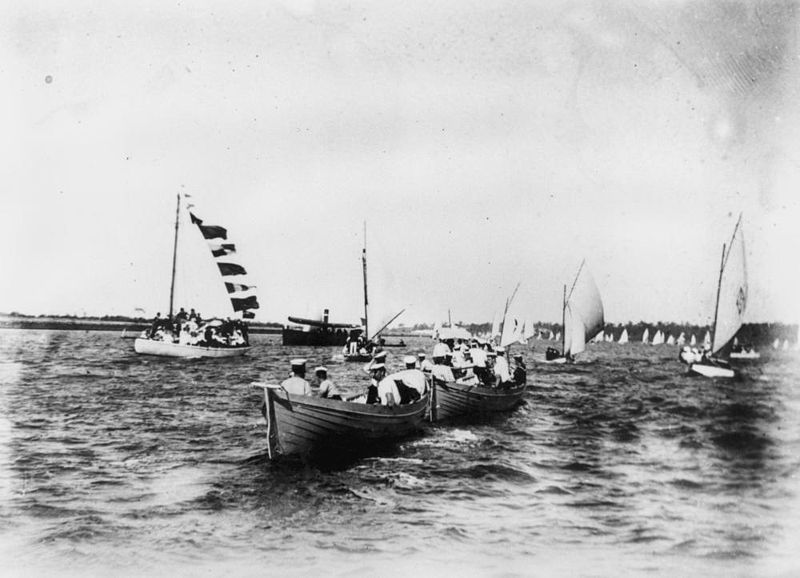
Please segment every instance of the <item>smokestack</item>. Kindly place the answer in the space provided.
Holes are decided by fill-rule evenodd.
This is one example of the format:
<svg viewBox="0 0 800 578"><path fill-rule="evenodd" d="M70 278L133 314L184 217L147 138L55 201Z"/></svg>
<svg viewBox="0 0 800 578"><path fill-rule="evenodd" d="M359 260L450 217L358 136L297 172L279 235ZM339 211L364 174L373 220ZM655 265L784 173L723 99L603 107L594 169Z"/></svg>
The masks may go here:
<svg viewBox="0 0 800 578"><path fill-rule="evenodd" d="M329 318L329 309L325 308L323 312L323 322L324 324L328 324Z"/></svg>

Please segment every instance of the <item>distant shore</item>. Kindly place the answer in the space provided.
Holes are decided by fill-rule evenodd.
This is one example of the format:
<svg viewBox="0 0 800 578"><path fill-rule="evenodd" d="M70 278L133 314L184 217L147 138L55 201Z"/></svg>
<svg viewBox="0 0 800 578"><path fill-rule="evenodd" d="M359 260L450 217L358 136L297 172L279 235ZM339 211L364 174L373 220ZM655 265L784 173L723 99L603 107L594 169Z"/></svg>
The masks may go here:
<svg viewBox="0 0 800 578"><path fill-rule="evenodd" d="M0 329L53 330L102 331L116 331L136 334L150 327L152 323L148 320L119 318L107 319L87 317L36 317L5 315L0 315ZM257 323L251 323L248 330L252 334L275 334L281 332L281 327L277 325L269 325Z"/></svg>

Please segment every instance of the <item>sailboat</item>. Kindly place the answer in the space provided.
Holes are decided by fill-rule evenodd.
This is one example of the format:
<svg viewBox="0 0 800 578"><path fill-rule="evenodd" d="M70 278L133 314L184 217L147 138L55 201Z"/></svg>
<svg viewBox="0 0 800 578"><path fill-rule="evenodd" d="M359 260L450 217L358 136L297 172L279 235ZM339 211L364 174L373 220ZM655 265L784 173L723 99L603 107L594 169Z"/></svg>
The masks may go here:
<svg viewBox="0 0 800 578"><path fill-rule="evenodd" d="M551 363L565 363L573 360L575 355L584 351L587 338L591 339L604 328L604 314L602 302L598 289L587 267L584 259L579 267L574 281L568 295L564 284L562 312L562 329L563 339L561 352L554 348L547 348L545 355L545 361Z"/></svg>
<svg viewBox="0 0 800 578"><path fill-rule="evenodd" d="M369 329L369 309L367 275L367 256L366 233L366 223L364 223L364 244L362 252L363 291L364 299L363 338L360 343L351 339L345 346L343 353L345 361L370 361L377 344L383 347L388 345L380 337L381 333L406 310L404 309L396 314L376 332L370 336ZM406 344L398 344L403 347Z"/></svg>
<svg viewBox="0 0 800 578"><path fill-rule="evenodd" d="M760 359L760 353L753 347L739 343L738 338L734 337L733 343L730 354L731 359L745 360Z"/></svg>
<svg viewBox="0 0 800 578"><path fill-rule="evenodd" d="M645 328L642 339L642 343L647 344L649 343L649 329L647 328Z"/></svg>
<svg viewBox="0 0 800 578"><path fill-rule="evenodd" d="M664 335L662 331L661 330L657 330L652 341L652 345L660 345L664 344Z"/></svg>
<svg viewBox="0 0 800 578"><path fill-rule="evenodd" d="M626 328L624 328L622 333L619 339L618 343L621 344L626 344L629 342L629 338L628 333Z"/></svg>
<svg viewBox="0 0 800 578"><path fill-rule="evenodd" d="M667 337L666 344L671 346L676 344L676 340L674 336L671 334Z"/></svg>
<svg viewBox="0 0 800 578"><path fill-rule="evenodd" d="M703 354L701 359L690 363L690 372L709 377L733 378L736 372L727 363L733 339L741 327L746 309L748 292L745 247L740 214L729 244L723 245L712 334L707 336L711 340L710 354Z"/></svg>
<svg viewBox="0 0 800 578"><path fill-rule="evenodd" d="M250 350L246 320L254 318L253 310L260 308L252 286L246 280L246 270L230 257L236 253L235 245L227 241L227 230L220 226L204 224L203 220L197 217L189 195L184 195L191 224L196 225L202 237L207 243L222 278L232 306L232 312L241 314L241 319L213 319L204 321L196 317L186 316L183 310L173 316L179 233L181 218L181 194L177 200L171 281L168 317L154 321L153 327L134 340L134 349L137 354L187 358L214 358L240 356Z"/></svg>

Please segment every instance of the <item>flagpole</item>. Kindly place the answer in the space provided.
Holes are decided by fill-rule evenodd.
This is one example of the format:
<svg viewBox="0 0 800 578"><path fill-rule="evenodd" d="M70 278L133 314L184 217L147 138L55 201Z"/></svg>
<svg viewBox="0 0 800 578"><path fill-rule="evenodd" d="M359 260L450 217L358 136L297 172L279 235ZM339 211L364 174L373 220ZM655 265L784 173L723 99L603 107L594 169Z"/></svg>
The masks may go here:
<svg viewBox="0 0 800 578"><path fill-rule="evenodd" d="M176 216L175 225L175 230L172 267L170 292L169 307L168 319L172 319L174 299L174 292L176 271L177 255L178 234L179 228L180 202L180 194L177 194Z"/></svg>

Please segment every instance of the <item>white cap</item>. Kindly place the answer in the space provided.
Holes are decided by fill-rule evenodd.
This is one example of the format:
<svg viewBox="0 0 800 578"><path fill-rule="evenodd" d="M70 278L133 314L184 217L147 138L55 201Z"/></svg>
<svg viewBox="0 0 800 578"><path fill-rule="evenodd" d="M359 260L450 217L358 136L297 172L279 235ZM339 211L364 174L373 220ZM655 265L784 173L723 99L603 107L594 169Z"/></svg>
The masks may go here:
<svg viewBox="0 0 800 578"><path fill-rule="evenodd" d="M421 352L417 354L417 357L421 359L425 359L426 357L426 353L422 352Z"/></svg>
<svg viewBox="0 0 800 578"><path fill-rule="evenodd" d="M297 358L299 359L295 359L291 360L291 366L294 367L304 367L306 363L306 359Z"/></svg>
<svg viewBox="0 0 800 578"><path fill-rule="evenodd" d="M408 365L409 364L415 364L416 362L416 358L412 355L408 355L403 358L404 363Z"/></svg>
<svg viewBox="0 0 800 578"><path fill-rule="evenodd" d="M495 349L498 354L503 353L505 353L505 347L501 346L499 346L495 348Z"/></svg>
<svg viewBox="0 0 800 578"><path fill-rule="evenodd" d="M380 351L373 356L374 359L381 359L386 357L386 351Z"/></svg>
<svg viewBox="0 0 800 578"><path fill-rule="evenodd" d="M327 373L327 368L324 366L319 366L315 368L315 373L319 372L323 372Z"/></svg>
<svg viewBox="0 0 800 578"><path fill-rule="evenodd" d="M373 371L380 369L385 369L385 365L382 363L377 363L370 366L369 369L370 372Z"/></svg>

